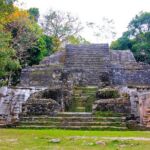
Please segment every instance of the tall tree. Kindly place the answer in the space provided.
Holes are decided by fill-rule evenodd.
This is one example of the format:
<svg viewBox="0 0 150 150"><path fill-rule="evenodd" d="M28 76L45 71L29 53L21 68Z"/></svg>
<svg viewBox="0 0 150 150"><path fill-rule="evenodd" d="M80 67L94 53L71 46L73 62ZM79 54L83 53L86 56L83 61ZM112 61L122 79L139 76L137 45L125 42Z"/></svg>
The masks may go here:
<svg viewBox="0 0 150 150"><path fill-rule="evenodd" d="M43 27L46 34L57 38L63 43L67 43L70 36L75 36L84 28L81 25L81 23L77 17L73 17L70 13L66 12L57 11L50 9L48 13L44 18L45 18L43 23L42 24Z"/></svg>
<svg viewBox="0 0 150 150"><path fill-rule="evenodd" d="M20 68L19 61L17 60L15 51L12 47L11 45L12 41L11 33L6 30L5 26L9 21L9 15L14 12L13 1L0 0L0 86L7 84L8 84L11 79L11 77L15 70L18 70L16 69Z"/></svg>
<svg viewBox="0 0 150 150"><path fill-rule="evenodd" d="M0 86L1 86L7 83L11 80L11 76L14 72L16 70L21 67L20 66L19 61L17 61L15 53L15 50L10 46L11 40L11 35L8 33L1 31L0 34Z"/></svg>
<svg viewBox="0 0 150 150"><path fill-rule="evenodd" d="M101 20L103 21L100 21L100 24L97 24L93 22L87 22L87 27L91 29L92 29L93 34L100 42L100 40L103 41L110 40L114 39L114 38L116 35L114 24L114 21L111 19L109 19L105 17Z"/></svg>
<svg viewBox="0 0 150 150"><path fill-rule="evenodd" d="M7 23L6 27L9 32L11 32L13 40L12 41L12 45L13 47L16 51L17 57L21 63L22 66L26 65L29 58L30 57L28 51L29 48L33 47L33 46L41 35L42 33L42 31L37 23L30 19L28 12L24 10L20 10L17 8L15 8L15 10L9 17L10 19L9 23Z"/></svg>
<svg viewBox="0 0 150 150"><path fill-rule="evenodd" d="M111 48L114 49L131 49L137 61L141 61L146 63L150 63L150 28L150 13L148 12L141 12L133 18L130 22L128 26L128 31L125 32L120 38L113 42L112 41Z"/></svg>
<svg viewBox="0 0 150 150"><path fill-rule="evenodd" d="M128 26L128 29L130 33L130 35L135 36L136 36L142 33L150 32L150 12L141 12L133 18L130 22Z"/></svg>

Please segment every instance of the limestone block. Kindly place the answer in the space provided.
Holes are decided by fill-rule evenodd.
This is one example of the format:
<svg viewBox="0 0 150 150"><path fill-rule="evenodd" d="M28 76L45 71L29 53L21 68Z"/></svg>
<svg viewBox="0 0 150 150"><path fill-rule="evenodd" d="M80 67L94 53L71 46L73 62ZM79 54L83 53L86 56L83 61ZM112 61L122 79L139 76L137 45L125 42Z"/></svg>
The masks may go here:
<svg viewBox="0 0 150 150"><path fill-rule="evenodd" d="M8 87L4 86L6 87L1 87L0 90L0 97L5 97L6 96L8 91Z"/></svg>

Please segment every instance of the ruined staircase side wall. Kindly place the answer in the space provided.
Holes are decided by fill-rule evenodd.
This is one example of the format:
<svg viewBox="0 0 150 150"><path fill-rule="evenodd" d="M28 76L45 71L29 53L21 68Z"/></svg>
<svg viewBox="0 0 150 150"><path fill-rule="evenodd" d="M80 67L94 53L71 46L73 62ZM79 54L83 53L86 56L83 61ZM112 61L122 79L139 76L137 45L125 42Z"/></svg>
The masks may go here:
<svg viewBox="0 0 150 150"><path fill-rule="evenodd" d="M139 102L139 106L140 118L140 123L146 126L146 127L150 127L150 92L144 92L146 93L142 93L138 95Z"/></svg>
<svg viewBox="0 0 150 150"><path fill-rule="evenodd" d="M27 100L31 94L37 91L40 91L45 89L43 88L36 88L30 87L26 88L18 87L13 87L9 88L7 87L4 87L0 88L0 125L8 125L13 123L19 120L19 115L22 111L22 104L26 103Z"/></svg>
<svg viewBox="0 0 150 150"><path fill-rule="evenodd" d="M63 66L65 59L65 51L58 51L60 52L56 52L56 53L44 58L45 59L41 61L39 65L35 65L30 67L28 67L22 70L21 75L21 81L20 86L48 86L59 85L58 81L60 77L62 72Z"/></svg>
<svg viewBox="0 0 150 150"><path fill-rule="evenodd" d="M134 59L133 53L129 50L112 50L111 52L110 50L111 68L112 84L115 85L150 85L150 65L142 63L140 63L136 62L135 57Z"/></svg>
<svg viewBox="0 0 150 150"><path fill-rule="evenodd" d="M112 71L112 81L113 85L142 85L140 86L145 85L150 85L150 66L148 65L141 65L137 63L130 63L130 64L119 67L113 66Z"/></svg>

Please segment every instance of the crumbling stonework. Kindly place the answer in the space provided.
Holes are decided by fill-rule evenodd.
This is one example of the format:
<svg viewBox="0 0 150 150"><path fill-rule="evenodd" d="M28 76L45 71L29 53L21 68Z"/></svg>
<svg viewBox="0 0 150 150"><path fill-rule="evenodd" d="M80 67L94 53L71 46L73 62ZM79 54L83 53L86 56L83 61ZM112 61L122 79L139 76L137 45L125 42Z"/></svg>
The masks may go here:
<svg viewBox="0 0 150 150"><path fill-rule="evenodd" d="M27 68L22 70L21 81L20 86L48 86L52 85L53 86L57 84L59 85L59 81L61 81L61 74L66 74L67 81L72 81L76 85L86 86L87 85L96 85L102 87L102 86L115 85L150 85L150 78L149 80L150 72L150 66L146 64L141 63L137 63L131 51L129 50L109 50L108 44L91 44L87 45L66 45L66 51L62 51L44 59L39 65Z"/></svg>
<svg viewBox="0 0 150 150"><path fill-rule="evenodd" d="M24 114L44 115L48 115L53 112L62 111L69 111L71 102L73 96L75 97L76 101L82 97L86 93L82 93L80 87L84 87L93 86L99 89L107 87L116 88L117 86L119 93L128 94L130 99L126 99L122 97L116 97L108 98L104 100L98 99L94 102L92 101L90 96L90 101L94 103L93 109L100 111L106 110L121 113L129 113L142 124L148 126L150 121L149 112L149 96L150 88L141 88L141 86L150 86L150 65L141 63L137 63L131 51L129 50L124 51L120 50L110 50L108 44L89 44L87 45L67 45L65 51L61 51L57 53L45 58L39 65L37 65L23 69L21 75L21 81L19 85L15 90L11 87L6 93L4 89L0 94L0 116L9 120L8 116L12 116L9 118L18 118L19 113L23 110ZM52 93L57 93L52 96L48 97L43 97L41 91L45 92L43 91L46 89ZM75 87L79 87L75 93L73 93L73 89L75 89ZM81 106L78 106L79 108L75 110L81 110ZM82 106L82 110L84 110L84 106ZM38 91L40 93L34 93ZM24 108L22 110L22 104ZM91 93L88 91L90 95Z"/></svg>
<svg viewBox="0 0 150 150"><path fill-rule="evenodd" d="M2 87L1 89L0 87L0 125L3 124L12 124L14 122L18 121L19 117L19 115L22 111L22 106L28 99L32 93L46 89L42 87L41 88L29 87L24 88L22 87L14 87L10 88L6 87Z"/></svg>
<svg viewBox="0 0 150 150"><path fill-rule="evenodd" d="M131 108L130 95L129 97L128 93L122 93L116 88L109 88L111 87L107 88L99 89L96 94L96 100L93 104L93 111L96 112L94 111L106 112L121 113L126 115L127 116L131 114Z"/></svg>

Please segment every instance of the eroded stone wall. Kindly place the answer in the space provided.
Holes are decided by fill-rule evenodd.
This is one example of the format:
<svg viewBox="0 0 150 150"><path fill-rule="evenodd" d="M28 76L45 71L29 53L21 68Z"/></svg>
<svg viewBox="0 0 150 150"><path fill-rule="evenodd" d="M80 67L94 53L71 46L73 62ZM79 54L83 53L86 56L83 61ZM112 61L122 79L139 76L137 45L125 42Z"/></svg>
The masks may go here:
<svg viewBox="0 0 150 150"><path fill-rule="evenodd" d="M51 86L60 86L62 70L62 66L60 65L41 65L37 66L34 66L29 68L23 69L21 76L21 81L20 85L24 87L27 86L42 86L46 87Z"/></svg>

